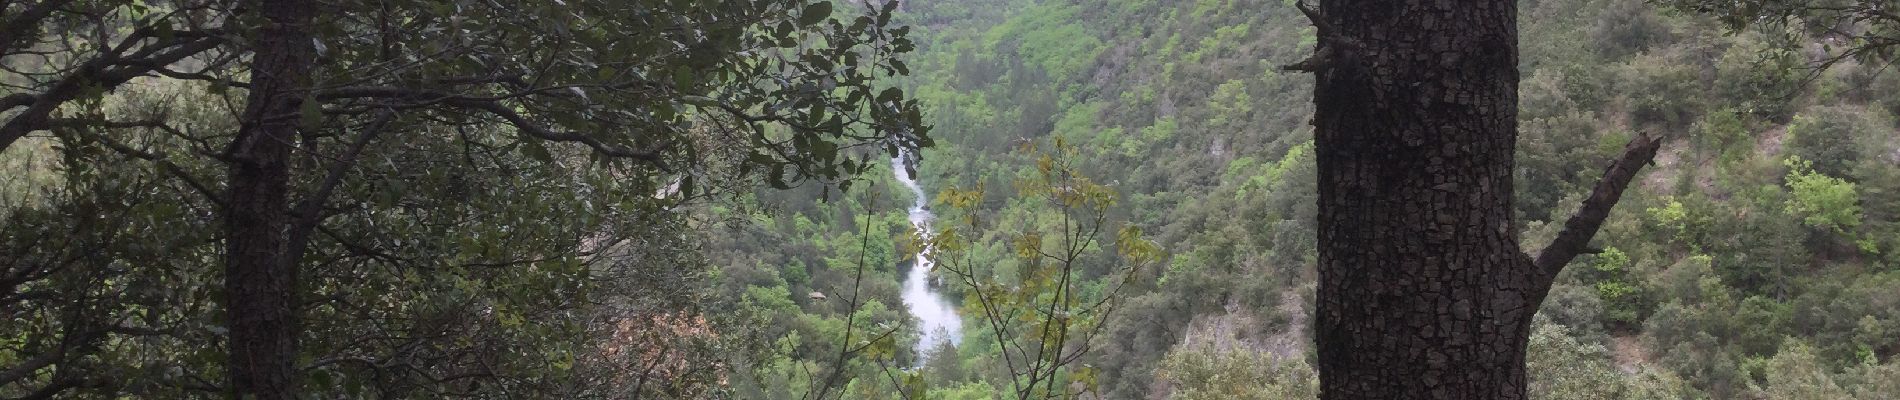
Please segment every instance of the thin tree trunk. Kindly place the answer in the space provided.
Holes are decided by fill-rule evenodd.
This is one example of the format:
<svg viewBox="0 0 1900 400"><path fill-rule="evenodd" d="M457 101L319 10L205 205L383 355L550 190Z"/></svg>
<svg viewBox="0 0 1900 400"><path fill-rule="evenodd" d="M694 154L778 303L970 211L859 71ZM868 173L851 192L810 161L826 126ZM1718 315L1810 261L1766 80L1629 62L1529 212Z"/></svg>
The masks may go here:
<svg viewBox="0 0 1900 400"><path fill-rule="evenodd" d="M296 135L299 111L316 58L309 29L315 10L309 0L264 0L252 3L265 20L253 32L252 80L239 135L232 144L226 222L227 247L225 279L229 329L229 386L236 398L290 399L295 397L296 336L299 332L295 304L296 262L287 252L289 160L292 141Z"/></svg>
<svg viewBox="0 0 1900 400"><path fill-rule="evenodd" d="M1552 277L1586 245L1636 172L1654 155L1659 139L1641 134L1608 170L1580 211L1536 262L1521 251L1512 219L1514 151L1517 129L1516 6L1513 0L1420 1L1416 0L1327 0L1319 11L1302 7L1318 28L1320 45L1313 58L1286 68L1315 72L1315 135L1318 169L1319 278L1315 328L1323 399L1526 399L1525 354L1532 317L1551 285Z"/></svg>

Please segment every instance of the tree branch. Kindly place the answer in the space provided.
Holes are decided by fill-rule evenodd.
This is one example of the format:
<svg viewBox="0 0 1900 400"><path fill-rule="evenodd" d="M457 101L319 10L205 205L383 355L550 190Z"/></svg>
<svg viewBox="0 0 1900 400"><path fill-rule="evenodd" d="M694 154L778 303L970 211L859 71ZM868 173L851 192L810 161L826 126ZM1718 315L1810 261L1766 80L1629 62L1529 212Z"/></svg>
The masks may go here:
<svg viewBox="0 0 1900 400"><path fill-rule="evenodd" d="M75 0L47 0L31 5L26 5L20 13L7 17L0 26L0 51L0 55L10 55L20 45L20 41L39 30L47 18L58 9ZM4 12L6 7L0 7L0 12Z"/></svg>
<svg viewBox="0 0 1900 400"><path fill-rule="evenodd" d="M1599 229L1630 183L1645 164L1650 164L1661 145L1661 137L1641 132L1627 144L1624 153L1608 167L1578 211L1568 219L1559 235L1536 256L1534 265L1547 278L1554 278L1558 272L1576 256L1587 251L1589 242Z"/></svg>
<svg viewBox="0 0 1900 400"><path fill-rule="evenodd" d="M19 400L28 400L51 399L56 397L68 390L85 386L89 384L99 385L98 380L87 380L68 374L57 374L52 382L24 396L15 399Z"/></svg>
<svg viewBox="0 0 1900 400"><path fill-rule="evenodd" d="M137 53L138 58L121 58L116 53L103 55L88 62L52 85L44 92L37 95L10 95L0 99L0 111L22 106L27 108L0 124L0 150L4 150L18 139L33 131L47 129L52 113L65 103L83 95L89 85L104 90L110 90L132 79L223 44L214 31L177 33L182 40L169 41L145 47ZM145 39L140 35L132 35L120 47Z"/></svg>
<svg viewBox="0 0 1900 400"><path fill-rule="evenodd" d="M152 162L165 172L172 175L203 196L215 206L223 208L224 204L219 193L190 174L182 167L170 161L167 155L138 149L102 134L93 133L84 129L90 127L109 129L145 128L164 130L176 134L182 134L159 119L136 121L112 121L69 119L52 119L45 124L47 129L67 129L83 137L96 141L107 148L124 155Z"/></svg>
<svg viewBox="0 0 1900 400"><path fill-rule="evenodd" d="M321 211L323 206L332 195L348 173L356 164L356 160L370 142L380 134L396 116L395 112L385 110L366 126L361 133L335 162L317 189L294 208L291 215L293 223L290 228L287 258L294 260L300 259L307 248L312 231L324 220Z"/></svg>
<svg viewBox="0 0 1900 400"><path fill-rule="evenodd" d="M26 93L15 93L0 98L0 111L9 110L13 108L26 106L32 104L37 101L38 97L32 94Z"/></svg>
<svg viewBox="0 0 1900 400"><path fill-rule="evenodd" d="M1318 41L1315 46L1313 54L1304 60L1291 64L1280 66L1281 71L1316 73L1336 67L1347 58L1359 53L1365 47L1356 40L1343 36L1319 11L1302 0L1295 2L1294 7L1306 17L1315 28L1315 35Z"/></svg>
<svg viewBox="0 0 1900 400"><path fill-rule="evenodd" d="M64 356L63 348L56 352L46 352L7 367L5 370L0 370L0 383L9 385L31 377L39 370L55 363L59 358Z"/></svg>
<svg viewBox="0 0 1900 400"><path fill-rule="evenodd" d="M588 146L597 152L607 156L638 159L648 162L664 171L668 169L656 151L634 150L608 144L588 135L569 132L556 132L545 128L529 120L512 109L493 101L476 101L453 99L446 102L454 106L482 110L501 118L528 135L547 140L565 142L579 142Z"/></svg>
<svg viewBox="0 0 1900 400"><path fill-rule="evenodd" d="M661 158L659 150L636 150L606 143L593 136L574 132L560 132L549 129L531 120L514 109L501 103L499 99L516 95L489 98L464 96L440 91L386 86L365 86L330 89L316 92L313 97L321 101L361 98L392 98L421 100L425 104L440 104L453 107L482 111L500 118L516 128L523 134L545 140L561 142L577 142L587 146L596 152L607 156L642 160L664 171L671 171ZM526 91L518 94L531 94L535 91Z"/></svg>

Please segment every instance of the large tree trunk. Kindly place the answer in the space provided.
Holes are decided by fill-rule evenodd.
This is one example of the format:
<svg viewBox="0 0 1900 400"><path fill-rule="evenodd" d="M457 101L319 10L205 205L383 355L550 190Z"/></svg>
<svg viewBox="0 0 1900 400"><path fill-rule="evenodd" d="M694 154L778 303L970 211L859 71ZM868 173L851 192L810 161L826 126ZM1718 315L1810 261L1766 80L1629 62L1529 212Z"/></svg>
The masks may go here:
<svg viewBox="0 0 1900 400"><path fill-rule="evenodd" d="M1287 68L1315 72L1319 264L1316 336L1323 399L1521 399L1526 397L1525 355L1531 319L1558 269L1583 247L1635 171L1654 152L1655 140L1644 135L1631 143L1633 162L1618 161L1581 214L1590 217L1567 224L1561 249L1546 269L1521 251L1512 219L1514 150L1517 129L1516 8L1512 0L1419 1L1415 0L1326 0L1319 11L1306 10L1319 28L1320 48L1314 59Z"/></svg>
<svg viewBox="0 0 1900 400"><path fill-rule="evenodd" d="M287 252L289 160L292 141L296 135L299 112L316 57L309 29L315 11L309 0L265 0L252 3L263 18L263 25L252 30L253 58L251 84L240 132L232 144L226 219L227 249L225 279L229 329L229 385L236 398L294 399L297 322L295 302L296 262Z"/></svg>

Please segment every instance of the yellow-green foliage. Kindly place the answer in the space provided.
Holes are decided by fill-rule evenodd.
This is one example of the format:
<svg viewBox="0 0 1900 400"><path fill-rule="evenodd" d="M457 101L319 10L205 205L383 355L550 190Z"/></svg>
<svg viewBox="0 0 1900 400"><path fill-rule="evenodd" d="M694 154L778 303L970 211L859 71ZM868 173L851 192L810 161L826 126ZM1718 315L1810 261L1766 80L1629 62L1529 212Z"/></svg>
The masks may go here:
<svg viewBox="0 0 1900 400"><path fill-rule="evenodd" d="M1790 170L1786 181L1792 195L1787 204L1787 211L1791 214L1802 217L1807 225L1836 232L1844 232L1859 225L1862 218L1858 195L1855 189L1855 184L1814 171L1811 162L1793 156L1787 162Z"/></svg>
<svg viewBox="0 0 1900 400"><path fill-rule="evenodd" d="M1302 359L1279 357L1267 352L1244 349L1212 349L1205 346L1184 347L1168 352L1156 374L1167 381L1172 391L1168 398L1180 400L1255 400L1310 399L1318 396L1317 372Z"/></svg>

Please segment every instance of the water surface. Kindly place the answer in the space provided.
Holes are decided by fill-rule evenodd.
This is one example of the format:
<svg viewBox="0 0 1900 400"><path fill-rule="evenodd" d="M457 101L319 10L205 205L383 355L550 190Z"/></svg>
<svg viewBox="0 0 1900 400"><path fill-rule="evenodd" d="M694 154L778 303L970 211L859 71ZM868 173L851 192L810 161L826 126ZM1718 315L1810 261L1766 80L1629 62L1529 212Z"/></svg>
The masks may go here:
<svg viewBox="0 0 1900 400"><path fill-rule="evenodd" d="M919 328L922 335L915 347L919 364L923 362L923 356L943 342L948 341L954 345L961 343L961 321L954 307L937 288L930 285L930 271L934 265L927 250L914 256L914 261L908 269L901 293L904 304L911 314L920 320ZM919 231L928 233L933 215L927 208L928 199L918 182L907 175L901 157L893 159L893 169L897 179L913 193L915 199L909 210L909 220Z"/></svg>

